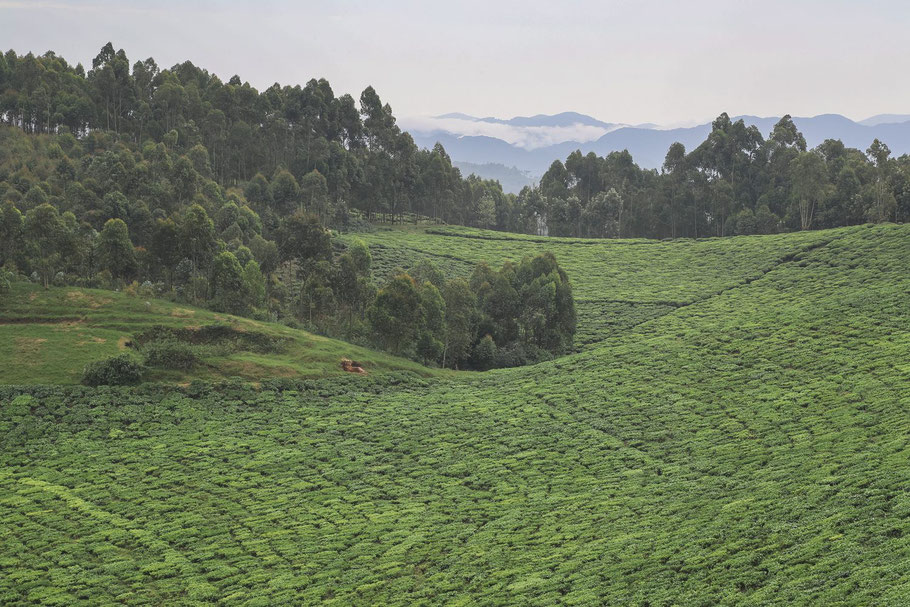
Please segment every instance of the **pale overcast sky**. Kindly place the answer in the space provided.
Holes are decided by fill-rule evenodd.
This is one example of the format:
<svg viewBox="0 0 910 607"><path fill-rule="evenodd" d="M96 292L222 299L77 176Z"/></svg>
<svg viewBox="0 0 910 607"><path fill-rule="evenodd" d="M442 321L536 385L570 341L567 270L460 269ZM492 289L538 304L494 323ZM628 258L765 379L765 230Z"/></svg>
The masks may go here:
<svg viewBox="0 0 910 607"><path fill-rule="evenodd" d="M257 2L151 1L0 1L0 46L21 53L53 50L71 62L89 63L108 39L126 51L131 62L151 56L164 68L186 59L227 79L235 73L261 90L274 82L300 84L313 77L327 77L337 95L347 92L355 96L370 83L401 117L456 112L503 117L576 110L610 122L667 124L709 119L721 112L762 115L840 113L858 120L879 113L910 113L910 2L887 0L848 1L842 0L548 1L498 2L494 0L458 2L413 1Z"/></svg>

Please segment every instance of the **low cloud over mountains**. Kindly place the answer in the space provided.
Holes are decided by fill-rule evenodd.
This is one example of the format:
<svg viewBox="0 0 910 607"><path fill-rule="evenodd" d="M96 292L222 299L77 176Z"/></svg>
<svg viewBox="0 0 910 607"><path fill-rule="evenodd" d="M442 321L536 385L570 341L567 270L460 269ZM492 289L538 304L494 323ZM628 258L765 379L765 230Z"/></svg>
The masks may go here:
<svg viewBox="0 0 910 607"><path fill-rule="evenodd" d="M567 112L559 114L503 119L488 117L481 118L456 113L433 117L407 118L400 121L401 127L410 132L420 147L431 147L438 141L443 144L453 160L481 176L488 178L502 177L504 167L515 167L506 189L513 192L538 178L555 159L563 159L576 149L601 155L625 149L629 149L638 165L647 168L660 168L670 144L677 142L684 143L688 152L704 141L711 129L710 121L692 126L669 128L651 124L631 125L604 122L583 114ZM857 122L835 113L810 117L794 117L795 124L805 136L809 146L813 147L829 138L840 139L845 145L865 150L876 137L885 142L896 156L910 152L910 115L882 114ZM737 116L748 124L756 125L766 138L780 117ZM486 171L485 165L496 165Z"/></svg>

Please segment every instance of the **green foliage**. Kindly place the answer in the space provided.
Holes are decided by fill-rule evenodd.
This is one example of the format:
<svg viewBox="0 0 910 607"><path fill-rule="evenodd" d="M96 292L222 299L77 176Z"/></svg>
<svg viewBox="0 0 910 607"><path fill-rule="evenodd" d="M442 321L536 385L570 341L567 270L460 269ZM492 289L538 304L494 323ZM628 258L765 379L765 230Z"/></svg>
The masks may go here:
<svg viewBox="0 0 910 607"><path fill-rule="evenodd" d="M406 274L399 274L378 291L375 301L367 313L376 341L385 349L395 354L406 353L408 349L412 348L418 334L421 304L419 290L413 278Z"/></svg>
<svg viewBox="0 0 910 607"><path fill-rule="evenodd" d="M102 268L110 272L113 277L124 280L131 276L135 270L136 264L133 248L126 223L120 219L108 219L99 237L97 251Z"/></svg>
<svg viewBox="0 0 910 607"><path fill-rule="evenodd" d="M445 303L445 334L441 363L444 367L448 365L458 368L459 364L467 360L475 337L478 315L476 297L466 280L458 278L454 278L445 282L442 291Z"/></svg>
<svg viewBox="0 0 910 607"><path fill-rule="evenodd" d="M284 261L291 260L312 260L317 261L331 259L332 253L330 235L315 215L296 213L281 220L277 233L277 243L280 259Z"/></svg>
<svg viewBox="0 0 910 607"><path fill-rule="evenodd" d="M242 278L243 289L249 308L256 309L264 305L266 296L266 282L259 265L256 261L251 259L244 265Z"/></svg>
<svg viewBox="0 0 910 607"><path fill-rule="evenodd" d="M24 220L21 213L11 201L7 200L0 204L0 267L9 262L15 262L18 256L21 260L21 255Z"/></svg>
<svg viewBox="0 0 910 607"><path fill-rule="evenodd" d="M9 604L133 601L137 603L228 602L376 604L837 605L902 605L907 593L910 457L906 442L910 348L906 226L870 226L821 232L672 243L552 241L556 255L580 295L603 294L620 303L597 300L597 305L629 322L609 325L581 352L529 367L425 379L399 372L312 379L262 379L258 387L236 383L120 388L0 387L0 565L0 593ZM471 253L498 262L529 256L540 243L395 232L403 247L440 248L464 259ZM19 313L52 309L48 297L68 290L31 288L14 302ZM111 293L112 303L88 312L98 315L132 302ZM206 326L213 316L198 308L189 324ZM293 355L300 359L321 343L315 340ZM579 329L596 318L579 310Z"/></svg>
<svg viewBox="0 0 910 607"><path fill-rule="evenodd" d="M301 287L299 302L299 316L312 326L323 328L328 320L334 315L336 307L336 300L332 277L332 266L327 261L323 260L314 264L309 271Z"/></svg>
<svg viewBox="0 0 910 607"><path fill-rule="evenodd" d="M523 337L523 341L558 355L571 350L576 326L576 315L571 285L567 275L559 266L554 256L550 251L531 258L524 258L515 270L513 286L519 297L518 312L519 323Z"/></svg>
<svg viewBox="0 0 910 607"><path fill-rule="evenodd" d="M316 215L321 221L325 221L328 214L329 194L327 182L324 176L316 169L303 176L300 192L300 195L308 211Z"/></svg>
<svg viewBox="0 0 910 607"><path fill-rule="evenodd" d="M415 357L427 364L440 364L457 368L465 364L483 370L500 366L497 345L509 354L502 358L506 366L513 366L519 361L536 362L571 350L576 326L576 316L571 285L551 252L526 258L517 266L508 262L496 273L483 262L475 266L470 283L457 278L447 281L436 265L424 258L412 270L414 277L406 273L397 275L381 290L368 314L376 343L395 352ZM489 343L480 344L488 336Z"/></svg>
<svg viewBox="0 0 910 607"><path fill-rule="evenodd" d="M269 187L269 198L273 204L276 212L282 215L291 215L300 209L300 188L297 181L291 173L286 170L279 170L273 178Z"/></svg>
<svg viewBox="0 0 910 607"><path fill-rule="evenodd" d="M504 194L498 183L460 174L441 145L422 151L396 125L391 108L372 87L362 92L359 108L351 95L336 96L326 80L312 80L302 87L274 86L260 93L236 77L226 82L186 62L162 71L150 58L130 65L125 52L107 44L86 72L51 52L40 57L4 54L7 75L0 84L5 125L0 128L0 263L44 284L116 288L133 279L147 293L257 317L307 323L324 333L367 342L366 312L379 285L401 268L442 291L446 279L465 277L462 254L438 249L416 260L432 259L438 270L428 275L407 251L384 251L366 271L323 226L381 234L368 221L452 223L539 234L589 237L742 235L905 219L910 216L910 160L896 157L878 140L863 152L830 140L810 151L789 116L782 119L766 139L755 129L720 114L705 142L689 153L680 145L670 146L662 172L641 170L627 151L600 157L573 152L564 161L555 161L537 186L516 196ZM502 350L521 340L523 353L567 351L614 322L593 312L628 303L607 294L577 312L597 325L585 322L577 339L567 339L573 326L561 280L537 277L519 290L511 277L494 278L479 300L474 341L488 332ZM442 344L436 363L459 366L470 356L470 345L451 358L444 334L420 335L424 360ZM232 252L245 273L251 255L259 265L262 281L252 268L239 289L233 268L217 255ZM321 261L332 265L314 278L310 270ZM539 249L508 258L514 263ZM669 306L670 297L647 305ZM527 302L522 316L517 302Z"/></svg>
<svg viewBox="0 0 910 607"><path fill-rule="evenodd" d="M239 328L235 326L219 322L196 328L178 328L161 325L156 325L145 330L135 336L135 340L143 351L149 346L159 342L180 343L198 346L207 346L223 352L246 351L267 354L281 353L286 351L291 340L286 337L273 335L265 332Z"/></svg>
<svg viewBox="0 0 910 607"><path fill-rule="evenodd" d="M196 348L188 343L172 339L163 339L149 342L143 345L141 351L145 366L186 371L193 369L201 360Z"/></svg>
<svg viewBox="0 0 910 607"><path fill-rule="evenodd" d="M417 334L416 354L426 364L436 363L441 357L444 349L445 329L445 302L438 288L430 282L424 282L420 287L419 326Z"/></svg>
<svg viewBox="0 0 910 607"><path fill-rule="evenodd" d="M82 374L82 383L88 386L98 386L133 385L138 383L142 380L143 366L129 354L124 353L99 361L94 361L86 365Z"/></svg>
<svg viewBox="0 0 910 607"><path fill-rule="evenodd" d="M61 254L65 249L67 230L58 213L56 208L51 205L44 203L30 209L25 216L23 231L31 254L34 258L36 270L40 275L46 289L51 280L61 263Z"/></svg>
<svg viewBox="0 0 910 607"><path fill-rule="evenodd" d="M487 334L474 345L472 356L472 361L475 367L481 370L487 370L495 366L497 359L497 350L496 345L491 336Z"/></svg>
<svg viewBox="0 0 910 607"><path fill-rule="evenodd" d="M212 305L215 310L236 314L243 314L247 309L248 298L244 296L246 292L243 269L233 254L229 252L222 252L213 259L210 284Z"/></svg>
<svg viewBox="0 0 910 607"><path fill-rule="evenodd" d="M826 242L840 231L813 231L797 234L773 235L763 239L740 238L671 241L617 240L541 237L449 226L417 229L388 229L339 237L343 242L356 237L369 245L377 281L383 283L398 269L412 269L424 259L432 259L450 277L472 278L480 264L519 263L524 257L533 257L543 249L551 251L571 279L577 319L573 343L576 349L602 341L617 329L624 329L663 315L761 275L783 258ZM502 282L497 290L496 304L484 314L500 320L477 329L480 336L490 333L498 345L508 341L497 334L496 327L509 328L508 319L518 318L513 308L518 297ZM488 266L479 282L490 281L496 274ZM517 325L510 328L510 341L518 332ZM861 228L844 228L845 234ZM497 309L507 312L496 314Z"/></svg>
<svg viewBox="0 0 910 607"><path fill-rule="evenodd" d="M342 358L358 360L371 374L405 369L428 377L441 373L411 361L273 323L229 316L181 303L146 297L131 297L127 293L91 289L51 287L47 290L30 282L18 280L11 284L10 292L0 298L0 384L20 383L79 384L86 361L100 360L123 353L132 345L141 357L146 345L155 342L180 342L191 347L199 362L190 369L171 369L159 366L149 367L143 377L145 381L188 382L195 379L214 380L238 378L257 382L276 377L309 378L344 374L339 364Z"/></svg>
<svg viewBox="0 0 910 607"><path fill-rule="evenodd" d="M187 208L182 219L181 226L180 242L184 255L193 261L195 267L205 263L211 257L216 245L214 224L203 207L195 204Z"/></svg>
<svg viewBox="0 0 910 607"><path fill-rule="evenodd" d="M259 235L255 235L250 242L250 249L255 259L259 264L262 272L267 275L275 271L279 262L279 254L277 246L275 242L266 240Z"/></svg>
<svg viewBox="0 0 910 607"><path fill-rule="evenodd" d="M797 207L813 204L793 190L804 190L806 171L792 170L792 163L807 152L805 139L787 115L767 134L723 113L715 119L706 140L688 153L680 143L670 146L661 172L641 169L626 150L601 157L576 151L553 163L536 188L527 187L517 196L505 194L498 182L460 174L441 144L422 151L397 125L391 108L371 86L361 92L358 105L350 94L336 97L327 80L313 79L301 86L276 85L260 92L237 78L225 82L187 61L162 71L151 58L131 64L125 52L106 44L87 73L55 54L17 56L12 50L4 56L8 76L0 80L5 122L31 134L61 133L41 149L42 163L10 167L11 197L23 212L63 195L67 200L104 195L117 188L132 201L141 196L153 213L157 207L171 212L204 198L213 203L212 213L227 199L218 184L235 186L263 219L268 234L280 218L305 209L327 223L335 220L337 210L344 226L349 208L368 219L430 221L530 233L582 237L694 237L732 235L731 218L766 207L774 231L850 225L865 221L905 221L910 215L910 196L906 195L910 158L893 159L886 145L874 140L866 150L848 148L838 141L825 141L814 150L824 163L810 180L823 186L811 219ZM142 158L121 153L133 142L142 142ZM144 247L130 220L132 241ZM21 150L3 143L13 157ZM741 222L740 233L753 224Z"/></svg>
<svg viewBox="0 0 910 607"><path fill-rule="evenodd" d="M0 296L4 296L8 294L11 288L11 281L12 277L11 274L4 269L0 267Z"/></svg>
<svg viewBox="0 0 910 607"><path fill-rule="evenodd" d="M0 195L0 263L43 283L13 282L0 307L0 380L75 383L88 359L87 383L138 381L139 364L121 351L131 339L162 365L197 357L190 368L149 368L145 377L186 386L0 388L0 603L11 604L129 603L376 604L902 605L908 593L910 550L906 432L908 339L907 228L889 225L771 236L689 241L593 240L589 237L693 237L794 231L910 218L910 161L875 140L865 152L830 140L811 151L788 115L767 136L722 113L696 150L671 146L662 172L641 170L629 153L571 155L553 163L538 186L508 197L495 182L462 177L441 145L419 151L374 89L337 98L326 80L259 91L235 77L226 82L186 61L161 71L152 59L134 63L108 43L85 72L51 52L39 57L7 52L0 64ZM265 301L271 315L298 305L326 330L371 319L379 343L448 366L514 366L577 348L575 354L525 368L454 375L281 326L219 315L168 301L52 284L98 285L133 273L145 286L131 290L202 302L212 291L220 308ZM527 236L462 228L367 230L336 257L323 222L372 220L456 223L526 232ZM358 360L370 374L340 377L340 358ZM259 388L201 381L227 377L257 381ZM135 269L119 267L135 243ZM400 369L443 378L428 381ZM384 288L374 297L373 274Z"/></svg>

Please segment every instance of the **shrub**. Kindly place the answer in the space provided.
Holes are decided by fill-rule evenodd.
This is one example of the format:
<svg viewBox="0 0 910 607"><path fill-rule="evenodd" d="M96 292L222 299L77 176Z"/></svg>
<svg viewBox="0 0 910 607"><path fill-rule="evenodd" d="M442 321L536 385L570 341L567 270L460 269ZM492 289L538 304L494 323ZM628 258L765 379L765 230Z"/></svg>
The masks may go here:
<svg viewBox="0 0 910 607"><path fill-rule="evenodd" d="M503 348L498 348L496 352L496 358L494 366L505 368L522 366L536 364L544 361L553 359L553 355L549 352L532 344L524 344L520 342L516 342Z"/></svg>
<svg viewBox="0 0 910 607"><path fill-rule="evenodd" d="M89 363L83 370L82 383L89 386L110 385L131 385L139 383L142 377L143 369L142 365L128 354L121 354L106 359Z"/></svg>
<svg viewBox="0 0 910 607"><path fill-rule="evenodd" d="M172 339L167 339L149 342L141 348L146 366L171 369L186 370L193 368L200 360L195 347L190 344Z"/></svg>
<svg viewBox="0 0 910 607"><path fill-rule="evenodd" d="M238 331L230 325L221 323L217 323L194 329L169 327L158 325L151 327L135 336L135 341L141 349L153 342L177 342L184 343L194 346L205 346L214 351L224 353L247 350L259 353L279 353L285 351L290 342L290 338L270 335L265 333L253 331ZM197 359L200 351L196 349Z"/></svg>

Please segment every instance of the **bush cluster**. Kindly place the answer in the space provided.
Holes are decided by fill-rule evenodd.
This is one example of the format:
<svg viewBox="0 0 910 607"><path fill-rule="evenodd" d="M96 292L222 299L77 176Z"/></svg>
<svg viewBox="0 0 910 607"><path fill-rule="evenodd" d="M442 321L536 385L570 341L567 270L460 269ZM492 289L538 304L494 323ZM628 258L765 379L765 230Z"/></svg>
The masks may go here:
<svg viewBox="0 0 910 607"><path fill-rule="evenodd" d="M132 385L137 384L141 381L144 367L129 354L120 354L109 358L87 364L83 371L82 383L89 386L112 385Z"/></svg>
<svg viewBox="0 0 910 607"><path fill-rule="evenodd" d="M167 339L150 342L141 348L146 366L180 370L190 370L200 362L200 358L196 348L190 344L172 339Z"/></svg>

